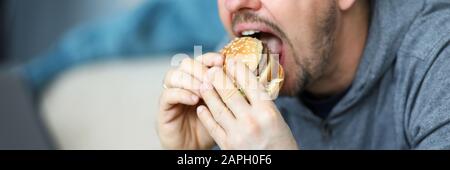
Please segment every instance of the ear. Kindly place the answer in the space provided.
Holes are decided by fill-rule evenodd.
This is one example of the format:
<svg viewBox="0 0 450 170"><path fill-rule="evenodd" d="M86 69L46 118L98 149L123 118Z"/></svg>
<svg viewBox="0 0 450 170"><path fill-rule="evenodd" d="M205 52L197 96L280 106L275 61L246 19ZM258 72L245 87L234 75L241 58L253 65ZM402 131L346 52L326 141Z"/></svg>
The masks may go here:
<svg viewBox="0 0 450 170"><path fill-rule="evenodd" d="M349 9L355 4L357 0L336 0L339 8L341 11L345 11Z"/></svg>

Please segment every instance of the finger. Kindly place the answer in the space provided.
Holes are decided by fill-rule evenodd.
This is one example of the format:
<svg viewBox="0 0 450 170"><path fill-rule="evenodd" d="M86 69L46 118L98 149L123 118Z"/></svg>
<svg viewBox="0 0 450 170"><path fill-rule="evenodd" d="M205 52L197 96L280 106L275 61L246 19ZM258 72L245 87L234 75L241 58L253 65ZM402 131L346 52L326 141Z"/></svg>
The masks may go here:
<svg viewBox="0 0 450 170"><path fill-rule="evenodd" d="M220 148L224 148L225 147L226 139L227 136L225 131L214 119L210 111L204 106L200 106L198 107L197 108L197 114L199 118L199 119L203 125L208 131L211 136L214 140L219 146Z"/></svg>
<svg viewBox="0 0 450 170"><path fill-rule="evenodd" d="M210 67L216 65L221 65L222 61L221 61L223 57L220 55L212 53L209 53L198 57L194 60L195 59L187 58L183 59L180 65L179 69L182 71L192 75L194 77L200 81L202 81L206 75L209 66Z"/></svg>
<svg viewBox="0 0 450 170"><path fill-rule="evenodd" d="M208 53L206 54L205 54L195 58L195 60L208 67L218 66L222 66L224 61L224 57L221 55L217 53Z"/></svg>
<svg viewBox="0 0 450 170"><path fill-rule="evenodd" d="M211 83L214 87L219 95L221 99L237 118L241 117L242 114L244 114L249 111L250 106L245 98L234 84L230 78L223 72L223 69L216 67L212 68L208 71L207 81Z"/></svg>
<svg viewBox="0 0 450 170"><path fill-rule="evenodd" d="M265 101L267 101L264 99L270 99L270 98L262 84L259 83L257 78L251 70L249 70L247 66L241 62L234 60L235 61L231 61L227 66L229 68L225 70L227 70L227 74L234 79L244 92L246 94L247 98L252 105L258 102Z"/></svg>
<svg viewBox="0 0 450 170"><path fill-rule="evenodd" d="M167 89L163 91L160 102L160 105L162 110L167 110L172 109L173 105L180 104L188 105L192 106L197 104L199 101L199 97L193 93L189 91L181 89L175 88L170 88L172 89Z"/></svg>
<svg viewBox="0 0 450 170"><path fill-rule="evenodd" d="M235 118L228 108L227 108L211 85L205 82L206 83L202 84L200 92L201 92L201 96L211 112L215 121L225 129L225 131L229 131L234 126Z"/></svg>
<svg viewBox="0 0 450 170"><path fill-rule="evenodd" d="M200 92L199 91L201 83L201 81L200 81L191 75L176 69L174 70L170 70L167 74L166 79L165 77L164 84L165 84L167 88L176 88L185 89L190 91L198 96L200 96Z"/></svg>

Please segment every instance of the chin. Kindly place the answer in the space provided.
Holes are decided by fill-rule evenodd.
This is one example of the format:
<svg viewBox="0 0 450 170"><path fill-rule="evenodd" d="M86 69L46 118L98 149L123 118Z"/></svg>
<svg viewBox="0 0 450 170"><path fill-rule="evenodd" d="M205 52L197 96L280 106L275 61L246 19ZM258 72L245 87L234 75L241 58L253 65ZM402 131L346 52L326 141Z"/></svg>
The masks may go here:
<svg viewBox="0 0 450 170"><path fill-rule="evenodd" d="M298 85L298 84L294 82L298 82L297 81L287 78L285 83L280 92L280 96L296 96L300 91L302 87L299 87L302 85Z"/></svg>

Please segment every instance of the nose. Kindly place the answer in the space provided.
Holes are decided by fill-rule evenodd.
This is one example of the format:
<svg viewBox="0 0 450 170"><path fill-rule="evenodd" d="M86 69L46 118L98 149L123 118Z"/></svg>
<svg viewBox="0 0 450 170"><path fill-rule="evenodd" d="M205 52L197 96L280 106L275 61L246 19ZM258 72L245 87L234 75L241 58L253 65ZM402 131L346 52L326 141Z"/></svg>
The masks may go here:
<svg viewBox="0 0 450 170"><path fill-rule="evenodd" d="M245 9L255 11L259 10L262 6L261 1L259 0L225 0L225 5L228 11L231 13L237 12L237 11Z"/></svg>

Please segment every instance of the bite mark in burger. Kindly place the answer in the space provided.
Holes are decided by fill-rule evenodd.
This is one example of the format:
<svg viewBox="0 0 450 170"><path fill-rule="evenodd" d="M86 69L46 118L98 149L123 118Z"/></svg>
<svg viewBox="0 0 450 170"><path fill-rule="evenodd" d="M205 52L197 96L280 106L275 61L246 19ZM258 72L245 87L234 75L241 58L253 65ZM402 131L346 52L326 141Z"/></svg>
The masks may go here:
<svg viewBox="0 0 450 170"><path fill-rule="evenodd" d="M271 98L275 100L283 84L284 78L284 71L278 60L279 54L271 54L270 50L265 43L255 38L251 37L240 37L242 38L237 38L224 47L220 52L225 58L224 69L227 69L227 64L231 59L240 61L246 65L257 77L259 82L263 85ZM243 95L245 96L244 92L240 89L243 87L238 87Z"/></svg>

